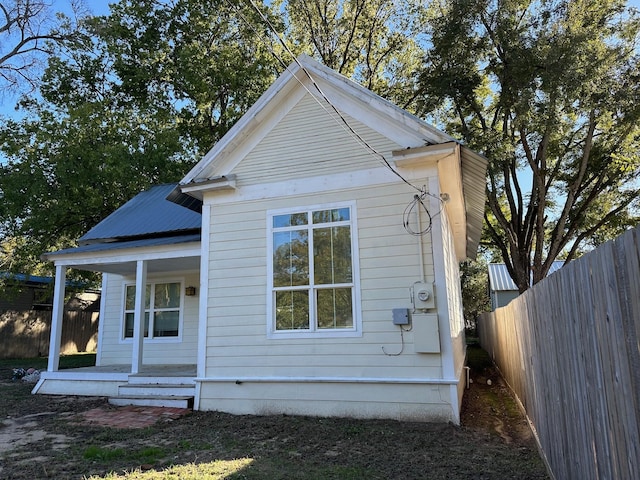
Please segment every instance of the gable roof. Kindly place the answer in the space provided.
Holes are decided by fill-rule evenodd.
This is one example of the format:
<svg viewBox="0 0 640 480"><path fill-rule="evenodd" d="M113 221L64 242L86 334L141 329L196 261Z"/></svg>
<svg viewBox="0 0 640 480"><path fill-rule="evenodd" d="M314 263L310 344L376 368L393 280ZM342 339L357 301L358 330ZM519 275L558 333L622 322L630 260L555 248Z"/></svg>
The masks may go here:
<svg viewBox="0 0 640 480"><path fill-rule="evenodd" d="M234 150L277 111L283 109L283 100L295 90L309 93L325 104L329 113L333 109L325 102L325 96L343 112L355 118L367 117L369 126L406 148L455 141L450 136L353 81L303 54L296 59L266 91L247 112L180 182L181 186L219 178L228 174L242 157L234 155Z"/></svg>
<svg viewBox="0 0 640 480"><path fill-rule="evenodd" d="M174 190L177 184L168 184L151 187L149 190L141 192L103 220L90 230L78 240L79 246L101 243L147 238L167 237L197 232L201 229L201 214L193 210L177 204L166 199Z"/></svg>
<svg viewBox="0 0 640 480"><path fill-rule="evenodd" d="M358 121L392 141L406 151L444 144L456 145L454 154L459 165L455 168L457 178L445 186L447 193L456 195L456 202L452 202L450 211L454 204L458 205L452 225L456 239L456 253L459 259L475 257L482 228L484 211L486 159L480 155L459 144L450 136L349 79L322 65L306 55L297 58L248 111L181 181L179 186L182 193L202 200L203 191L232 190L236 188L235 168L251 150L296 104L306 94L313 96L330 115L334 116L333 108L338 108L342 114ZM435 159L432 155L425 161L444 162L439 171L447 171L454 155L449 155L444 165L445 158ZM387 163L399 165L397 157ZM354 145L363 146L354 138Z"/></svg>

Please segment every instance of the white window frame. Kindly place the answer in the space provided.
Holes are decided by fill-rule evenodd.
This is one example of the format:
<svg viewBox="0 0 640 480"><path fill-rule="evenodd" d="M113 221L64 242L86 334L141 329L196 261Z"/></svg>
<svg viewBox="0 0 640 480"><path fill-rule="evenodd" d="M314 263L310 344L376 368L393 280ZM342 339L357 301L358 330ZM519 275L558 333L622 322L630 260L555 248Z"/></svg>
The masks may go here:
<svg viewBox="0 0 640 480"><path fill-rule="evenodd" d="M346 202L319 204L272 210L267 211L267 337L271 339L300 338L321 338L362 337L362 329L360 283L357 214L355 201ZM309 329L283 330L276 330L275 299L275 291L273 281L273 237L274 231L286 231L282 229L273 227L273 218L278 215L300 213L307 212L310 216L312 211L339 209L342 208L350 208L350 221L338 222L338 225L349 225L351 237L352 285L352 305L353 327L349 328L329 329L318 329L317 324L315 306L312 299L309 314ZM313 277L313 258L310 258L310 277ZM313 223L309 223L307 228L311 235L314 228ZM310 278L309 290L316 291ZM312 293L310 299L316 298ZM331 224L320 224L325 227Z"/></svg>
<svg viewBox="0 0 640 480"><path fill-rule="evenodd" d="M144 336L144 343L177 343L182 342L183 331L184 327L185 293L185 283L184 278L147 278L146 284L151 285L173 283L179 283L180 299L178 329L178 336L154 337ZM120 343L132 343L133 337L125 337L126 314L131 313L131 310L126 310L126 299L127 287L136 286L135 281L124 281L122 287L122 296L120 330ZM174 308L162 309L155 309L153 304L154 300L153 289L152 290L149 311L150 315L149 332L153 333L153 316L150 312L157 311L174 311ZM146 307L144 313L147 313Z"/></svg>

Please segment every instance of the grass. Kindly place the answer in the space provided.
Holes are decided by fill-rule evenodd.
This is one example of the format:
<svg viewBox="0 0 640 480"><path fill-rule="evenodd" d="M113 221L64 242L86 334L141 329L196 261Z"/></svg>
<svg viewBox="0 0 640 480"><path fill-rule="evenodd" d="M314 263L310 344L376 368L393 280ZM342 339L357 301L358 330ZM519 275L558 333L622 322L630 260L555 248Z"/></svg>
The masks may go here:
<svg viewBox="0 0 640 480"><path fill-rule="evenodd" d="M209 479L213 480L222 479L233 479L250 478L240 473L249 468L253 460L249 458L243 458L231 460L219 460L212 462L202 463L198 464L194 463L183 465L172 466L162 471L136 469L130 472L118 473L112 472L104 476L90 476L87 480L157 480L171 478L183 480L194 480Z"/></svg>
<svg viewBox="0 0 640 480"><path fill-rule="evenodd" d="M104 399L39 395L30 395L31 384L10 381L12 367L46 367L46 359L0 360L0 419L21 424L21 417L47 412L37 417L37 425L24 431L27 436L33 433L33 429L46 431L49 437L4 453L0 452L0 477L21 480L41 478L100 480L220 479L231 480L285 479L308 480L411 479L415 478L446 479L490 478L494 480L521 479L547 479L546 473L534 447L520 444L507 445L497 435L453 425L383 420L360 420L341 418L318 418L281 415L263 416L237 416L216 412L195 412L168 423L161 423L142 429L120 429L88 425L77 422L77 414L96 407L106 408ZM91 355L74 355L61 358L62 366L88 366L95 360ZM487 362L487 355L469 348L470 360L481 366ZM64 448L55 448L53 438L64 437ZM29 461L29 455L37 456L40 460Z"/></svg>
<svg viewBox="0 0 640 480"><path fill-rule="evenodd" d="M48 363L48 357L35 357L37 358L17 359L0 359L0 380L11 379L13 368L34 368L38 370L46 370ZM62 355L60 359L59 369L64 369L86 367L95 365L96 357L96 353L78 353L80 354Z"/></svg>
<svg viewBox="0 0 640 480"><path fill-rule="evenodd" d="M151 463L155 463L167 457L167 452L162 448L150 446L131 450L118 447L102 447L93 445L85 449L83 456L86 460L107 461L116 460L140 462L146 464Z"/></svg>

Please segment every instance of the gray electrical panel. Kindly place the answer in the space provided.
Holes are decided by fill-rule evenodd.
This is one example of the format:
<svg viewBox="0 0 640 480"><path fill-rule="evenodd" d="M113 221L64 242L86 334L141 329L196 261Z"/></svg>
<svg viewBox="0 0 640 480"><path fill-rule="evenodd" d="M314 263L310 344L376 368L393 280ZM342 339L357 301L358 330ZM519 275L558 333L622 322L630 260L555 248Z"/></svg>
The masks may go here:
<svg viewBox="0 0 640 480"><path fill-rule="evenodd" d="M395 308L392 310L393 318L393 324L398 325L408 325L410 322L410 309L404 308Z"/></svg>
<svg viewBox="0 0 640 480"><path fill-rule="evenodd" d="M414 348L416 353L438 353L441 351L439 334L438 315L436 314L414 314L412 316L412 329L414 337Z"/></svg>

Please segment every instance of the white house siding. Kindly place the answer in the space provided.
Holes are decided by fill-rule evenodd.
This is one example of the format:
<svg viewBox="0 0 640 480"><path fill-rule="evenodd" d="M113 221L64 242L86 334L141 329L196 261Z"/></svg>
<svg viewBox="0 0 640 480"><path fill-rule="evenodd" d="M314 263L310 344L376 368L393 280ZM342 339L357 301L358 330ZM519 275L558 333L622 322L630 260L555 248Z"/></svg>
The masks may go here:
<svg viewBox="0 0 640 480"><path fill-rule="evenodd" d="M213 200L211 222L206 376L202 380L199 408L223 410L235 413L267 413L281 412L317 415L344 415L366 417L412 418L426 420L448 420L454 418L447 400L451 386L426 383L443 377L440 354L414 354L412 331L404 332L402 341L400 328L392 323L392 308L411 308L409 287L420 278L417 238L406 233L402 225L402 214L416 192L389 173L391 183L322 193L238 202ZM305 338L267 339L267 211L273 209L355 200L358 229L362 317L362 336L353 338ZM433 281L434 275L429 236L425 236L423 247L427 261L425 267L427 281Z"/></svg>
<svg viewBox="0 0 640 480"><path fill-rule="evenodd" d="M131 364L133 344L131 340L121 340L124 305L124 284L135 283L135 278L111 274L104 274L108 275L106 286L105 311L101 312L101 321L103 325L102 338L98 339L100 343L98 364L103 366L108 365ZM182 337L180 341L170 340L145 341L143 349L143 364L196 364L197 356L198 299L198 295L191 297L183 296L184 304L184 311ZM160 276L149 275L148 280L184 280L184 286L199 286L199 274L195 272L188 272L172 273Z"/></svg>
<svg viewBox="0 0 640 480"><path fill-rule="evenodd" d="M382 165L381 161L359 143L346 129L342 120L325 103L323 108L310 94L306 94L270 132L256 146L232 172L238 176L237 183L239 187L294 179L309 178L329 173L333 174L364 169ZM371 146L389 158L391 151L404 147L390 141L355 119L345 116L353 129ZM278 161L273 161L276 154Z"/></svg>
<svg viewBox="0 0 640 480"><path fill-rule="evenodd" d="M459 402L461 402L465 384L463 380L463 369L465 361L466 350L464 330L464 321L460 277L459 264L456 256L453 235L449 224L447 215L441 215L442 225L443 254L445 263L445 269L447 292L447 302L449 322L452 346L454 375L461 380L458 385L458 396Z"/></svg>

